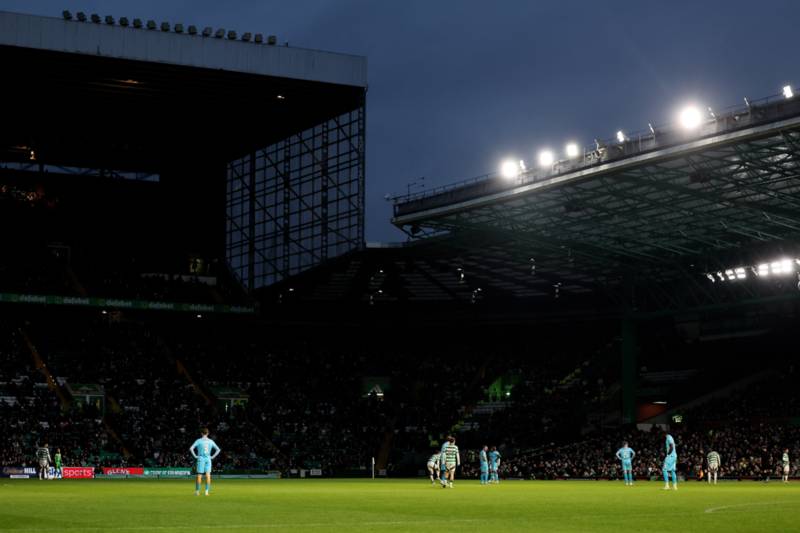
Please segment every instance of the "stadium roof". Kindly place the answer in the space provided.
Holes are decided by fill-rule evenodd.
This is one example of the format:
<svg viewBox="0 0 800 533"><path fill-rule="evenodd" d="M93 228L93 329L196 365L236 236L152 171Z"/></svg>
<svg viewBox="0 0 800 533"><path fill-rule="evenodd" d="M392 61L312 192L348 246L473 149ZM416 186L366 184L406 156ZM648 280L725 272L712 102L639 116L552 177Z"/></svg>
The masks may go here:
<svg viewBox="0 0 800 533"><path fill-rule="evenodd" d="M49 163L96 168L100 166L122 170L156 171L165 165L180 165L189 157L226 161L260 147L265 146L362 105L366 88L366 58L356 56L167 31L0 12L0 56L6 75L4 90L8 109L0 139L0 159L27 158L30 148Z"/></svg>
<svg viewBox="0 0 800 533"><path fill-rule="evenodd" d="M650 284L689 281L699 291L707 291L707 273L756 264L780 256L800 258L800 99L777 97L758 102L709 118L695 131L666 127L618 141L600 143L581 158L557 162L550 169L525 172L513 180L491 176L396 199L393 223L415 238L434 236L459 250L459 263L466 273L484 273L517 295L570 294L603 290L627 278Z"/></svg>

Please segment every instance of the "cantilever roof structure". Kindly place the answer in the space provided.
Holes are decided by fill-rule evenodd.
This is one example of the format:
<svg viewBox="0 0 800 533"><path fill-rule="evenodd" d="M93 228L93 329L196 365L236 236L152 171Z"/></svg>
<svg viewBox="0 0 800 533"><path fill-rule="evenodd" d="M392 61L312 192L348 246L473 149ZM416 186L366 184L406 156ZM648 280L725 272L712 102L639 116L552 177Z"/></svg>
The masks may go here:
<svg viewBox="0 0 800 533"><path fill-rule="evenodd" d="M575 160L556 162L552 169L524 173L513 181L491 176L395 200L393 223L418 240L434 234L458 251L460 269L487 275L506 290L522 295L586 292L617 285L625 278L663 284L686 279L703 292L706 273L725 269L733 264L754 265L773 254L786 254L796 258L800 239L800 100L777 97L754 103L708 119L694 132L669 127L618 142L601 143Z"/></svg>
<svg viewBox="0 0 800 533"><path fill-rule="evenodd" d="M46 161L67 166L154 171L166 164L183 168L187 159L212 156L223 163L362 106L367 86L365 57L154 29L0 12L0 58L9 81L3 85L7 108L0 140L0 159L9 161L33 148Z"/></svg>

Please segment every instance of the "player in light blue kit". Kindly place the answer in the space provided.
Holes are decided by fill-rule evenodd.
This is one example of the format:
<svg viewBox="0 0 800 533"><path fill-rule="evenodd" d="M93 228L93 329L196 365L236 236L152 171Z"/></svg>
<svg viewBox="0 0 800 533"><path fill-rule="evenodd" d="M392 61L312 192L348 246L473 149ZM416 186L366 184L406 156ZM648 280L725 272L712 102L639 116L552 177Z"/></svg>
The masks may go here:
<svg viewBox="0 0 800 533"><path fill-rule="evenodd" d="M485 445L481 450L479 454L480 466L480 483L483 485L488 484L489 479L489 467L487 451L488 453L488 446Z"/></svg>
<svg viewBox="0 0 800 533"><path fill-rule="evenodd" d="M672 436L664 429L665 439L665 450L666 454L663 466L663 475L665 482L664 490L670 490L669 479L670 473L672 477L673 489L677 491L677 475L676 471L677 465L677 454L675 442Z"/></svg>
<svg viewBox="0 0 800 533"><path fill-rule="evenodd" d="M209 495L211 480L212 460L218 456L221 450L214 441L208 438L209 431L206 427L201 430L202 436L193 443L189 450L192 455L197 461L197 469L196 488L195 495L199 495L203 473L206 477L206 481L205 496Z"/></svg>
<svg viewBox="0 0 800 533"><path fill-rule="evenodd" d="M493 446L490 451L488 455L489 459L489 463L490 477L489 483L493 483L498 484L499 482L498 469L500 464L501 454L497 450L496 446Z"/></svg>
<svg viewBox="0 0 800 533"><path fill-rule="evenodd" d="M623 442L623 446L616 452L617 459L621 461L624 479L626 486L632 486L633 484L632 461L636 454L634 450L629 447L627 442Z"/></svg>

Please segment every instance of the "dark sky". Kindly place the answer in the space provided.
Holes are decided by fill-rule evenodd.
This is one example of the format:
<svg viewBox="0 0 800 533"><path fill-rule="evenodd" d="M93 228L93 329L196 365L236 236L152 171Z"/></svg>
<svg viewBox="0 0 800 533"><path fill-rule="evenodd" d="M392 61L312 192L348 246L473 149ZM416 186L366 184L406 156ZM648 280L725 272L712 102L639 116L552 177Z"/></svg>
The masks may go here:
<svg viewBox="0 0 800 533"><path fill-rule="evenodd" d="M62 9L218 27L276 35L293 45L368 56L369 85L367 139L367 241L403 240L403 235L389 224L391 209L383 195L405 191L407 182L424 175L427 188L496 170L506 155L532 162L542 146L560 150L568 138L589 145L594 137L611 138L618 129L629 131L645 129L648 122L667 123L683 103L690 101L719 108L775 93L786 83L800 85L797 29L800 25L800 0L640 1L585 1L389 0L175 1L0 0L1 10L60 16Z"/></svg>

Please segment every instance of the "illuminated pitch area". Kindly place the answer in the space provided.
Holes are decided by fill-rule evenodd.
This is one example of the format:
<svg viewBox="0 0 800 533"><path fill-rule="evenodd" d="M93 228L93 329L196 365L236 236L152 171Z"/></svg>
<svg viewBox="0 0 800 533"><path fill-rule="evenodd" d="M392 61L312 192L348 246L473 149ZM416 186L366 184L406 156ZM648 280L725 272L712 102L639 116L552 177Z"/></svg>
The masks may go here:
<svg viewBox="0 0 800 533"><path fill-rule="evenodd" d="M609 531L797 531L800 526L800 484L734 482L711 486L696 482L683 483L677 492L661 490L661 482L642 482L633 487L608 481L544 482L506 481L497 486L480 486L477 481L457 481L453 491L432 487L427 480L216 480L211 497L194 497L192 480L147 481L137 480L55 481L51 482L4 480L0 485L0 530L5 532L110 531L234 531L240 533L262 531L434 531L443 529L465 531Z"/></svg>

